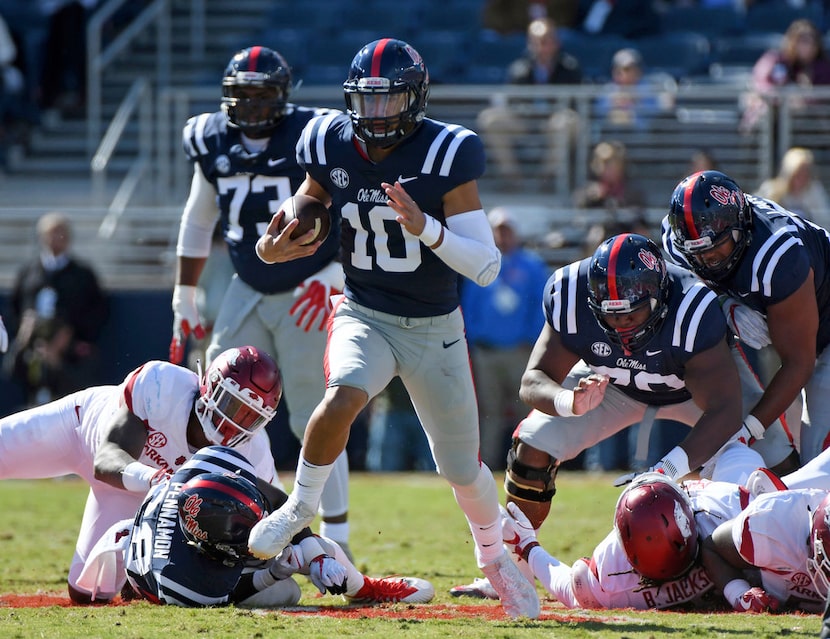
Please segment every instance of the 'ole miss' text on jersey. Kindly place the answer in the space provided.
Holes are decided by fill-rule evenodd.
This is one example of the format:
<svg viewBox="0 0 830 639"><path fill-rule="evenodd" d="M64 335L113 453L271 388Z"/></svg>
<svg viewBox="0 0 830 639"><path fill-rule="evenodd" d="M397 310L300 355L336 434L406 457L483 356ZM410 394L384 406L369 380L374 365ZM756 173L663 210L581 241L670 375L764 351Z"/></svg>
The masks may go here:
<svg viewBox="0 0 830 639"><path fill-rule="evenodd" d="M267 146L261 153L248 153L243 146L241 130L228 125L227 116L222 112L207 113L189 118L183 130L183 142L185 153L191 161L198 163L205 177L214 187L217 194L221 227L235 271L244 282L260 293L273 294L292 290L331 261L338 251L339 230L334 223L328 238L314 255L280 264L265 264L256 255L254 246L283 201L292 195L304 178L304 172L296 162L295 145L304 126L313 118L326 110L303 107L288 104L285 116L270 136Z"/></svg>
<svg viewBox="0 0 830 639"><path fill-rule="evenodd" d="M803 284L812 268L819 315L816 352L820 354L830 341L830 237L828 231L768 200L754 196L745 195L752 210L751 238L738 265L727 277L711 285L766 316L768 307L788 298ZM688 262L674 244L674 234L665 218L663 224L663 246L673 261L689 268Z"/></svg>
<svg viewBox="0 0 830 639"><path fill-rule="evenodd" d="M545 286L544 309L547 321L559 335L563 346L581 358L594 372L608 375L612 384L634 400L656 406L680 403L691 398L684 381L686 362L696 354L711 348L726 338L727 326L715 293L692 274L674 265L667 264L669 280L668 312L657 332L641 351L630 354L608 340L588 304L588 272L591 259L587 258L556 270Z"/></svg>
<svg viewBox="0 0 830 639"><path fill-rule="evenodd" d="M388 198L380 184L384 182L393 184L398 181L422 210L446 226L442 200L444 194L462 184L480 178L485 164L483 145L475 133L461 126L425 119L414 133L399 144L391 154L379 163L374 163L366 156L354 134L349 115L331 114L316 118L308 124L297 144L297 161L332 197L331 211L342 216L341 258L346 280L345 295L357 303L379 311L401 316L426 317L451 313L458 305L458 274L396 221L396 212L387 205Z"/></svg>

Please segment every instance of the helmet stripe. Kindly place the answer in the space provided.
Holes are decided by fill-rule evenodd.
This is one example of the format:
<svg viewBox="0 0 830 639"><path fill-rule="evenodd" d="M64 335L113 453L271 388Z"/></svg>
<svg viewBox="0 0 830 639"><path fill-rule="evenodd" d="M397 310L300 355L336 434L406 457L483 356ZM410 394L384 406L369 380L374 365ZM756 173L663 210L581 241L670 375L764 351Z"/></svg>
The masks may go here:
<svg viewBox="0 0 830 639"><path fill-rule="evenodd" d="M688 184L685 189L683 195L683 209L688 238L694 240L700 238L695 222L691 204L694 188L700 178L701 172L699 172L690 177Z"/></svg>
<svg viewBox="0 0 830 639"><path fill-rule="evenodd" d="M379 77L381 74L381 63L384 50L386 46L391 40L390 38L385 38L378 41L375 47L372 58L370 77Z"/></svg>
<svg viewBox="0 0 830 639"><path fill-rule="evenodd" d="M607 281L610 300L620 300L619 293L617 289L617 280L616 267L622 245L628 235L627 233L622 233L616 237L609 251L608 268L608 272Z"/></svg>
<svg viewBox="0 0 830 639"><path fill-rule="evenodd" d="M250 62L250 67L247 71L257 71L257 62L260 54L262 50L262 46L253 46L250 50L249 60Z"/></svg>
<svg viewBox="0 0 830 639"><path fill-rule="evenodd" d="M189 483L189 486L196 488L210 488L226 494L245 504L249 508L251 509L258 518L262 518L263 514L262 508L254 501L244 493L233 488L212 480L206 479L198 478Z"/></svg>

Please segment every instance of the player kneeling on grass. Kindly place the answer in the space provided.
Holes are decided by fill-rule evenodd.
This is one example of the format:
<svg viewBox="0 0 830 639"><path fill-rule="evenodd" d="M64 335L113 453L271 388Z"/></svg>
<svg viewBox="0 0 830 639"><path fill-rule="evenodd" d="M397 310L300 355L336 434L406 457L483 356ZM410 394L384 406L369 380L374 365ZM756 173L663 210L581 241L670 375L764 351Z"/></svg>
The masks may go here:
<svg viewBox="0 0 830 639"><path fill-rule="evenodd" d="M306 526L276 558L259 562L248 554L248 535L253 525L287 500L287 495L269 483L258 480L250 463L237 451L227 447L213 446L201 449L166 482L151 489L133 520L123 520L109 529L92 550L79 579L79 584L91 593L94 601L107 602L121 592L127 597L142 597L155 603L194 607L234 604L249 607L271 607L296 605L302 594L293 574L306 574L321 593L341 594L351 603L373 603L392 602L425 603L434 597L433 585L419 578L371 578L360 573L336 542L317 536Z"/></svg>

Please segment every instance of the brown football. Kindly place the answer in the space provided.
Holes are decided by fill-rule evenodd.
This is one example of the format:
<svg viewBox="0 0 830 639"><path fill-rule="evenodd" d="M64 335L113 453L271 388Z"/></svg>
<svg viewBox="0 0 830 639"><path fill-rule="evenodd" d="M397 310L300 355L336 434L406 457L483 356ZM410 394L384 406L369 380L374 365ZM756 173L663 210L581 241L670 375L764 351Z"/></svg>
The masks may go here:
<svg viewBox="0 0 830 639"><path fill-rule="evenodd" d="M331 218L329 210L320 200L308 195L294 195L286 200L283 205L285 213L281 227L282 228L296 217L300 222L290 235L291 240L300 237L313 228L317 231L313 239L305 244L325 240L330 232L331 224Z"/></svg>

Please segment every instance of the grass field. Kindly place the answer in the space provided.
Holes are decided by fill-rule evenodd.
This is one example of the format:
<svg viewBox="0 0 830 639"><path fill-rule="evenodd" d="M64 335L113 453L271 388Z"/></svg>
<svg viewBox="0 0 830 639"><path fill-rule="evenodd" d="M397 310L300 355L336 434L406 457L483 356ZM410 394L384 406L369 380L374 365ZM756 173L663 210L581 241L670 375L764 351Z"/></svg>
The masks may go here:
<svg viewBox="0 0 830 639"><path fill-rule="evenodd" d="M317 590L302 578L303 597L298 608L285 611L255 611L236 609L187 610L136 603L96 607L70 607L65 596L65 573L70 561L87 487L79 480L0 481L0 635L3 639L36 637L57 638L254 638L285 637L298 638L369 637L425 639L444 637L634 639L818 637L819 616L798 614L764 615L565 610L558 603L544 599L541 619L514 621L504 616L497 602L452 598L447 589L477 577L469 531L446 483L432 474L354 474L351 485L352 547L358 567L368 575L411 574L432 580L437 592L434 602L424 606L388 605L371 608L346 606L341 597L315 597ZM588 553L608 531L618 490L611 485L613 476L561 471L553 509L539 540L566 563ZM289 487L292 477L283 473L283 480ZM21 600L19 594L36 596Z"/></svg>

